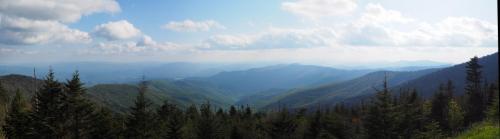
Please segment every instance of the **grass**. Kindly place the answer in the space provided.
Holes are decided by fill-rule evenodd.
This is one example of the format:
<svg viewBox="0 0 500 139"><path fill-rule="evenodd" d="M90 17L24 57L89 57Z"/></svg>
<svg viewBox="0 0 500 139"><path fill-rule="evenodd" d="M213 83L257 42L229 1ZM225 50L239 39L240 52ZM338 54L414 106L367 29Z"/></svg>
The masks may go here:
<svg viewBox="0 0 500 139"><path fill-rule="evenodd" d="M486 123L482 123L472 127L472 128L461 134L456 138L460 139L500 139L500 129L498 124Z"/></svg>

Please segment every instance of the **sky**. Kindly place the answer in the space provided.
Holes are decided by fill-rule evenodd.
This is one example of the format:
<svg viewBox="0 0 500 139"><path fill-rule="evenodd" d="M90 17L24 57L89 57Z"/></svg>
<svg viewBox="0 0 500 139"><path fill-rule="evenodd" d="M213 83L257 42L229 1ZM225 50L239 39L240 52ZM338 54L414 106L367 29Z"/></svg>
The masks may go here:
<svg viewBox="0 0 500 139"><path fill-rule="evenodd" d="M359 65L386 62L409 61L433 61L449 63L461 63L473 56L482 56L498 52L497 0L326 0L195 0L0 0L0 64L92 61L121 62L213 62L228 63L261 62L296 63L328 65Z"/></svg>

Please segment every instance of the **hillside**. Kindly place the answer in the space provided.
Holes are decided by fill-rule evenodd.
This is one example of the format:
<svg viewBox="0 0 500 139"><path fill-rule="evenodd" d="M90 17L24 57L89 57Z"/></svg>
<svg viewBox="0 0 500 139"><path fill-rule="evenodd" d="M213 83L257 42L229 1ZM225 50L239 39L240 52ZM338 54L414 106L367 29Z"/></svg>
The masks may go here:
<svg viewBox="0 0 500 139"><path fill-rule="evenodd" d="M438 69L426 69L428 70L412 71L405 72L385 71L381 71L370 73L361 77L347 81L338 83L332 83L309 88L297 89L292 90L284 94L274 97L272 102L265 106L266 109L273 108L280 106L285 106L293 108L304 107L314 107L318 105L332 105L347 99L368 94L372 94L375 92L374 88L381 88L385 76L389 85L390 86L394 86L419 77L433 72Z"/></svg>
<svg viewBox="0 0 500 139"><path fill-rule="evenodd" d="M464 89L465 85L466 73L465 62L451 67L445 68L429 74L407 82L398 86L394 89L405 88L414 88L418 90L422 94L427 97L432 95L438 88L440 83L445 83L449 80L453 81L455 88L456 94L463 94ZM499 74L498 63L498 52L490 55L479 58L479 63L483 66L482 70L482 74L484 78L483 82L485 81L490 83L498 81Z"/></svg>
<svg viewBox="0 0 500 139"><path fill-rule="evenodd" d="M220 94L219 93L220 90L199 84L191 83L182 81L162 80L151 80L153 81L148 81L149 89L146 97L152 101L154 106L159 106L166 100L177 104L182 107L186 107L192 104L200 104L209 101L215 106L220 107L225 107L234 103L233 99ZM137 92L138 94L137 86L133 84L99 84L88 88L87 89L87 97L96 102L105 106L107 106L118 112L125 112L134 102ZM34 78L22 75L7 75L5 76L0 76L0 80L4 88L9 92L8 95L13 96L14 91L18 89L25 94L32 97L34 90L34 83L33 85ZM38 87L42 86L43 82L42 80L37 80Z"/></svg>
<svg viewBox="0 0 500 139"><path fill-rule="evenodd" d="M232 95L238 98L245 96L256 94L256 93L273 89L287 89L314 85L331 82L339 82L359 77L371 71L367 70L343 70L325 67L305 65L295 64L288 65L278 65L239 71L222 72L213 76L206 78L199 78L196 80L201 80L209 82L218 87L227 90L232 93L226 95Z"/></svg>
<svg viewBox="0 0 500 139"><path fill-rule="evenodd" d="M36 81L34 78L27 76L22 75L10 74L11 75L0 76L0 81L4 89L5 88L8 92L12 92L13 93L8 93L9 97L11 97L13 96L15 91L18 89L22 92L28 95L28 96L32 96L34 94L35 90L35 84L37 87L41 87L43 85L43 81L38 79Z"/></svg>

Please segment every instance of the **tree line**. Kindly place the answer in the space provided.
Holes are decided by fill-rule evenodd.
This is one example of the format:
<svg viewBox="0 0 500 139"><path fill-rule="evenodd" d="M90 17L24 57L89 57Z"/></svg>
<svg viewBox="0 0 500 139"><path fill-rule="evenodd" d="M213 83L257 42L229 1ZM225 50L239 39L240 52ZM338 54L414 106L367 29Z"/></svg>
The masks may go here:
<svg viewBox="0 0 500 139"><path fill-rule="evenodd" d="M51 69L48 73L40 90L35 94L31 100L27 100L18 90L8 106L7 115L1 129L6 138L19 139L29 138L46 139L118 139L122 138L141 139L155 138L176 139L321 139L337 138L341 139L360 138L390 139L395 138L440 138L453 137L478 122L487 122L498 124L499 110L498 83L486 83L482 80L481 67L478 62L478 58L474 57L467 64L465 94L459 96L454 93L456 89L451 81L441 84L432 98L425 99L414 89L402 89L397 92L389 89L386 80L381 89L367 102L363 101L356 105L345 105L341 103L331 107L311 109L290 109L283 107L268 112L256 111L247 106L232 106L228 109L214 108L209 102L199 105L192 105L185 109L180 108L176 104L165 101L162 106L155 108L145 96L148 90L147 81L142 81L138 86L139 93L128 114L116 113L105 107L97 105L84 96L86 92L79 77L79 73L75 72L72 78L64 83L57 82ZM0 84L0 95L7 93Z"/></svg>

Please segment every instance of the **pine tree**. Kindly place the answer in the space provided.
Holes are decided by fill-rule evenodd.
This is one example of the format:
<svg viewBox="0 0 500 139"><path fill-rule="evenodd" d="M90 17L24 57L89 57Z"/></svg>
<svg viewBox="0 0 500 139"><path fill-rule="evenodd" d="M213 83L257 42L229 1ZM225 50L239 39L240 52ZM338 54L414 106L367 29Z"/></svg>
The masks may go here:
<svg viewBox="0 0 500 139"><path fill-rule="evenodd" d="M438 122L440 128L446 131L447 130L449 129L447 118L448 118L448 105L450 100L448 96L445 88L443 84L442 83L439 87L439 91L436 93L432 99L432 105L430 118L435 121Z"/></svg>
<svg viewBox="0 0 500 139"><path fill-rule="evenodd" d="M486 112L487 118L489 121L493 123L498 125L499 123L500 112L499 103L500 103L499 98L499 92L497 87L496 90L491 96L493 100L492 101L491 106L490 104Z"/></svg>
<svg viewBox="0 0 500 139"><path fill-rule="evenodd" d="M181 139L182 137L183 131L182 133L183 122L184 124L183 117L184 117L181 110L177 109L174 109L167 124L167 139Z"/></svg>
<svg viewBox="0 0 500 139"><path fill-rule="evenodd" d="M448 124L452 132L452 135L456 134L459 131L463 124L464 117L464 113L460 106L453 100L450 100L448 106L448 115L447 120L448 118Z"/></svg>
<svg viewBox="0 0 500 139"><path fill-rule="evenodd" d="M150 107L152 103L146 98L145 99L145 94L147 91L147 86L146 81L142 81L139 86L139 93L135 101L135 105L131 108L131 112L127 119L126 126L126 133L125 137L127 138L142 139L150 138L154 137L155 129L155 119L156 121L154 114L150 109Z"/></svg>
<svg viewBox="0 0 500 139"><path fill-rule="evenodd" d="M481 88L481 81L482 75L481 69L482 67L483 66L479 65L479 58L477 57L473 57L468 63L467 61L466 70L466 85L465 89L467 97L467 106L465 118L466 118L466 124L469 124L475 122L481 121L484 117L484 112L485 108L483 98L483 94Z"/></svg>
<svg viewBox="0 0 500 139"><path fill-rule="evenodd" d="M290 114L286 108L282 108L277 114L270 122L270 127L267 131L271 138L276 139L287 139L291 138L297 127L297 124L294 119Z"/></svg>
<svg viewBox="0 0 500 139"><path fill-rule="evenodd" d="M322 120L323 130L327 131L330 135L336 138L348 138L350 135L350 131L349 126L347 122L341 114L334 112L336 113L332 113L325 116L324 120Z"/></svg>
<svg viewBox="0 0 500 139"><path fill-rule="evenodd" d="M192 104L186 109L185 116L186 118L185 123L181 130L183 134L182 137L182 138L187 139L194 139L198 138L196 132L196 125L199 118L200 117L199 112L196 106L197 105Z"/></svg>
<svg viewBox="0 0 500 139"><path fill-rule="evenodd" d="M160 126L159 130L160 130L159 134L164 138L169 139L178 139L182 138L182 130L181 130L183 126L183 116L184 116L181 110L174 104L172 104L167 101L165 101L158 111L159 121Z"/></svg>
<svg viewBox="0 0 500 139"><path fill-rule="evenodd" d="M213 113L211 106L212 105L208 102L206 103L201 105L200 108L200 116L197 122L196 127L196 133L198 137L201 137L205 139L212 139L221 138L222 133L221 131L221 127L220 123Z"/></svg>
<svg viewBox="0 0 500 139"><path fill-rule="evenodd" d="M28 125L31 121L30 122L29 115L28 104L19 90L17 90L13 99L10 105L10 110L9 108L8 114L5 120L5 124L2 128L7 138L17 139L17 138L21 139L22 138L29 138L28 132L29 134L31 131Z"/></svg>
<svg viewBox="0 0 500 139"><path fill-rule="evenodd" d="M421 139L440 139L444 138L444 134L443 136L441 129L440 130L438 122L434 121L429 121L425 126L423 131L417 134L416 133L416 138Z"/></svg>
<svg viewBox="0 0 500 139"><path fill-rule="evenodd" d="M9 96L7 95L7 91L5 90L1 81L0 82L0 106L4 104L8 104L6 103L9 102Z"/></svg>
<svg viewBox="0 0 500 139"><path fill-rule="evenodd" d="M397 131L400 135L401 138L410 138L412 137L419 132L419 131L423 126L424 115L423 114L422 100L415 89L410 92L403 92L400 96L400 102L401 102L397 108L400 113L398 119L397 117L398 122Z"/></svg>
<svg viewBox="0 0 500 139"><path fill-rule="evenodd" d="M112 111L106 108L100 108L100 109L95 112L97 113L94 113L94 119L92 123L92 129L89 133L89 138L94 139L116 139L120 137L119 135L121 131L122 127L121 126L121 122L114 117Z"/></svg>
<svg viewBox="0 0 500 139"><path fill-rule="evenodd" d="M55 79L54 72L50 69L45 79L44 84L39 92L36 93L32 104L33 106L33 112L31 116L34 122L30 124L34 130L33 137L44 139L57 138L63 138L66 134L64 131L64 124L66 119L64 117L62 101L64 97L63 85Z"/></svg>
<svg viewBox="0 0 500 139"><path fill-rule="evenodd" d="M310 139L314 139L318 138L320 133L322 129L321 125L322 115L321 111L318 109L309 121L309 125L305 134L305 137Z"/></svg>
<svg viewBox="0 0 500 139"><path fill-rule="evenodd" d="M384 80L383 90L378 92L375 99L372 103L372 105L368 111L364 121L364 126L367 131L368 136L371 138L382 138L387 139L396 138L395 127L395 114L394 109L395 109L391 100L392 98L387 86L387 82L388 81Z"/></svg>
<svg viewBox="0 0 500 139"><path fill-rule="evenodd" d="M78 70L73 75L72 79L67 81L65 85L66 93L65 97L63 101L63 109L66 116L68 122L66 127L69 131L70 136L74 139L87 138L90 131L92 127L91 123L93 119L94 113L94 108L92 103L83 96L85 94L85 90L80 80Z"/></svg>
<svg viewBox="0 0 500 139"><path fill-rule="evenodd" d="M3 120L7 115L6 116L8 109L8 107L7 106L9 102L9 95L8 97L7 92L3 87L1 80L0 82L0 126L4 124L4 120ZM0 133L1 135L1 130Z"/></svg>

